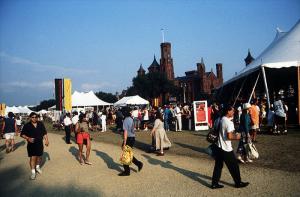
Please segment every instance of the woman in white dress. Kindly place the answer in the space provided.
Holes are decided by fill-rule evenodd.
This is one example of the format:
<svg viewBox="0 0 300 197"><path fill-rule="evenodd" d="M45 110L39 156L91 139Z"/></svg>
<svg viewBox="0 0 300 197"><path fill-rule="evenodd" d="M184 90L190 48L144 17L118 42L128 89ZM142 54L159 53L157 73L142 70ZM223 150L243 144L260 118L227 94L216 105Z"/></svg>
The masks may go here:
<svg viewBox="0 0 300 197"><path fill-rule="evenodd" d="M165 149L163 148L167 148L171 147L171 143L166 134L166 132L164 128L164 125L162 115L158 110L156 113L156 119L154 123L154 126L151 132L151 135L155 136L156 146L156 150L159 150L160 148L160 152L156 155L159 156L163 156L164 154L163 150Z"/></svg>

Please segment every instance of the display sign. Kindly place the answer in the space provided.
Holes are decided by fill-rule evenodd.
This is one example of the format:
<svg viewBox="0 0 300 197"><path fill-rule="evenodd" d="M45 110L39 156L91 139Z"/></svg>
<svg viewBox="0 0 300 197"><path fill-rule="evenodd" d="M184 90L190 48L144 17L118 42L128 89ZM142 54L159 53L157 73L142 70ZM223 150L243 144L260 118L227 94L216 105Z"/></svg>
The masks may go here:
<svg viewBox="0 0 300 197"><path fill-rule="evenodd" d="M208 122L208 116L207 101L194 101L193 104L194 113L195 131L200 130L205 130L209 129Z"/></svg>

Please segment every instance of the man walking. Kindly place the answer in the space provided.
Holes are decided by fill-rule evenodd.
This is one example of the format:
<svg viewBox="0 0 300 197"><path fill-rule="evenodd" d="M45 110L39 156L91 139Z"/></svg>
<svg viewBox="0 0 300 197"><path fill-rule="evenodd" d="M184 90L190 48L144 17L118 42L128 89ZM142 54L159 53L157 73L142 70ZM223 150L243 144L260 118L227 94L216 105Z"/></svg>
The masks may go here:
<svg viewBox="0 0 300 197"><path fill-rule="evenodd" d="M22 137L28 142L27 145L27 149L28 157L30 157L31 176L30 179L33 180L36 178L36 172L40 174L43 172L40 168L40 166L44 149L43 142L44 139L45 141L45 145L48 146L49 144L47 133L47 132L43 123L36 120L38 119L37 114L33 111L30 115L30 122L24 125L24 126L21 133L21 137Z"/></svg>
<svg viewBox="0 0 300 197"><path fill-rule="evenodd" d="M246 187L250 183L241 181L239 165L234 154L233 149L231 144L231 140L240 140L240 134L234 135L234 124L231 120L234 114L234 108L230 106L224 108L224 115L221 119L219 125L220 123L219 129L219 133L218 140L215 153L215 164L213 173L211 189L216 189L225 187L219 184L219 182L221 175L224 161L235 183L235 187L238 188Z"/></svg>
<svg viewBox="0 0 300 197"><path fill-rule="evenodd" d="M124 132L123 137L123 142L122 149L124 149L126 145L130 146L131 148L134 146L135 140L135 136L134 125L133 120L131 116L130 109L126 109L124 113L125 117L123 124L123 128ZM125 170L118 175L120 176L129 176L130 174L130 169L129 165L123 165L124 169ZM138 160L133 156L133 158L132 162L138 167L138 171L141 171L143 164L142 162Z"/></svg>
<svg viewBox="0 0 300 197"><path fill-rule="evenodd" d="M71 130L72 122L70 117L70 113L67 113L64 119L64 123L65 133L66 136L65 137L66 144L71 144L70 140L71 134Z"/></svg>

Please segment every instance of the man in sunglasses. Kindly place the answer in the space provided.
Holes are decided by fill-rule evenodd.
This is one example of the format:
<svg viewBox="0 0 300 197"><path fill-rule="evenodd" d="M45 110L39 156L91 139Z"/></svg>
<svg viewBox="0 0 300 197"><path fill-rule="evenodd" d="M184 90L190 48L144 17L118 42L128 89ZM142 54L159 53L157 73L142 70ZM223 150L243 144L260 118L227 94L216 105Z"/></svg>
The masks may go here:
<svg viewBox="0 0 300 197"><path fill-rule="evenodd" d="M21 137L28 141L27 146L28 157L30 157L31 176L30 179L33 180L36 178L36 172L40 174L42 173L40 166L44 149L43 142L43 138L45 141L45 145L48 146L49 144L47 133L47 132L43 123L39 121L38 120L37 114L33 111L30 115L30 122L26 123L23 128L21 133Z"/></svg>

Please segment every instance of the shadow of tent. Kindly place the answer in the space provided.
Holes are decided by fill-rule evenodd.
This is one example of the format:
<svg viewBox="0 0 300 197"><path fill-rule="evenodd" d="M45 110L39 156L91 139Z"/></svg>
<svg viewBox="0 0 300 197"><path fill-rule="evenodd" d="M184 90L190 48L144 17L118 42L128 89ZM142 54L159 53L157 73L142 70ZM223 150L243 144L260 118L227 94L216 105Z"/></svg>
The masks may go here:
<svg viewBox="0 0 300 197"><path fill-rule="evenodd" d="M192 171L177 167L172 164L172 162L168 161L163 161L156 159L144 154L141 155L146 158L150 164L155 165L159 165L164 168L171 169L193 180L198 182L207 187L210 187L212 178L208 176L200 174L201 173L192 172ZM222 183L227 185L232 186L232 184L223 181L219 181Z"/></svg>
<svg viewBox="0 0 300 197"><path fill-rule="evenodd" d="M13 167L6 170L0 171L0 175L1 179L7 181L2 181L0 189L1 197L6 197L12 196L41 196L45 197L60 196L70 196L74 197L81 196L89 197L100 196L105 196L101 191L94 191L89 188L87 189L78 188L75 184L70 184L65 186L61 186L64 184L55 185L55 187L45 186L38 184L32 184L32 181L29 180L29 173L20 166L17 167Z"/></svg>
<svg viewBox="0 0 300 197"><path fill-rule="evenodd" d="M115 162L114 161L109 155L103 152L93 149L93 150L96 154L97 156L101 157L106 164L109 169L112 169L117 171L120 172L122 171L121 165L122 167L122 165Z"/></svg>

